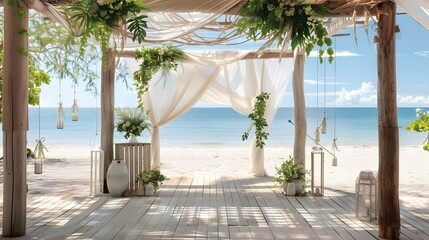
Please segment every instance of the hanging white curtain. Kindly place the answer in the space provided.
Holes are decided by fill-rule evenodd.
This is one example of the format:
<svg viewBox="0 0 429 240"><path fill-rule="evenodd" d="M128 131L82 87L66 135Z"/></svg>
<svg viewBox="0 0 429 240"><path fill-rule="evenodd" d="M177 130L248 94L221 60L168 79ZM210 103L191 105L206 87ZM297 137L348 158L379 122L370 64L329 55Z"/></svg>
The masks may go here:
<svg viewBox="0 0 429 240"><path fill-rule="evenodd" d="M406 13L419 23L424 27L429 30L429 1L427 0L396 0L395 2L403 9L407 12Z"/></svg>
<svg viewBox="0 0 429 240"><path fill-rule="evenodd" d="M293 66L292 59L284 59L280 62L276 59L265 60L261 59L254 59L250 60L244 60L222 67L221 76L217 80L208 90L206 94L203 96L203 100L214 103L223 104L230 104L235 111L247 116L252 112L256 97L262 92L270 93L270 97L268 101L265 116L269 125L270 125L277 111L280 100L284 92L293 71ZM255 137L250 144L251 154L251 161L250 172L256 176L263 176L267 174L264 167L264 150L257 147Z"/></svg>

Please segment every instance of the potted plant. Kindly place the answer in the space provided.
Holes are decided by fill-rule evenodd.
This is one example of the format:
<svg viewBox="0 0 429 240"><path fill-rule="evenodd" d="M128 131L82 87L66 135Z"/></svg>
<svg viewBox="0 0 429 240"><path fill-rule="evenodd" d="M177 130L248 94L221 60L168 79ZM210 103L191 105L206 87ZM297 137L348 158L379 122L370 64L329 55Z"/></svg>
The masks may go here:
<svg viewBox="0 0 429 240"><path fill-rule="evenodd" d="M150 129L151 125L147 112L140 109L123 108L125 109L118 108L116 111L117 118L116 119L116 128L118 132L123 132L125 139L130 139L130 143L136 143L137 141L136 136L140 136L146 129Z"/></svg>
<svg viewBox="0 0 429 240"><path fill-rule="evenodd" d="M306 172L304 166L301 162L297 164L294 161L293 157L289 156L289 159L285 161L278 167L276 166L275 168L277 172L277 177L273 180L276 184L283 185L285 192L287 187L288 183L294 183L295 185L295 195L300 195L304 193L305 191L305 186L304 188L305 180L305 176Z"/></svg>
<svg viewBox="0 0 429 240"><path fill-rule="evenodd" d="M136 195L143 195L144 193L147 195L152 195L151 192L150 188L153 187L153 192L156 193L159 188L159 185L162 184L165 179L165 175L161 174L160 170L145 170L141 172L136 176L136 182L138 182L138 187L136 193ZM145 190L141 189L144 185Z"/></svg>

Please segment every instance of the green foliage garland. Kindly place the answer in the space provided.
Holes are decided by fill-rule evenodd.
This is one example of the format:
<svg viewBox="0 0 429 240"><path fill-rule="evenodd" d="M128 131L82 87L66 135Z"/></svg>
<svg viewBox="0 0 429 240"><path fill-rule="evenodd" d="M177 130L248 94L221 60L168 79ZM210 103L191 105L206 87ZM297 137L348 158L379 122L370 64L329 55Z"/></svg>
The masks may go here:
<svg viewBox="0 0 429 240"><path fill-rule="evenodd" d="M147 48L143 47L142 49L136 51L135 60L143 60L139 66L139 70L134 72L133 77L135 81L134 82L138 95L139 107L143 107L140 96L145 93L148 89L150 80L151 80L153 75L161 69L168 71L172 69L176 71L178 66L178 62L184 60L184 55L183 51L171 45L161 46L154 48Z"/></svg>
<svg viewBox="0 0 429 240"><path fill-rule="evenodd" d="M322 21L322 16L328 12L327 8L320 5L300 5L298 0L250 0L241 8L239 14L243 16L237 25L238 32L243 33L249 38L254 40L265 39L270 39L269 45L276 41L279 47L284 46L290 38L292 50L299 46L305 48L307 55L309 55L311 51L315 46L319 46L319 57L321 64L323 61L323 56L326 50L328 56L328 60L331 64L333 60L334 51L331 47L332 41L328 36L328 32ZM325 44L327 49L322 49Z"/></svg>
<svg viewBox="0 0 429 240"><path fill-rule="evenodd" d="M123 30L128 22L128 30L133 33L133 41L137 40L140 44L145 39L146 33L147 23L145 19L147 16L137 14L147 9L142 0L78 0L65 9L71 21L76 25L78 31L81 35L81 46L87 46L86 45L89 37L93 36L100 43L104 63L107 57L107 48L114 29ZM81 56L85 52L85 48L83 47L80 50Z"/></svg>
<svg viewBox="0 0 429 240"><path fill-rule="evenodd" d="M412 122L407 126L407 130L409 131L422 132L429 132L429 112L423 112L423 110L418 108L416 110L416 115L418 119ZM424 150L429 151L429 134L428 137L423 144L424 144L423 147Z"/></svg>
<svg viewBox="0 0 429 240"><path fill-rule="evenodd" d="M264 130L268 125L268 124L264 116L265 115L266 105L268 99L270 94L265 92L262 92L261 94L256 97L256 102L255 102L253 111L248 117L252 120L252 124L255 128L256 143L256 147L263 148L265 144L264 139L265 141L268 137L269 133L265 132L265 130ZM249 135L250 129L242 135L242 139L243 141L247 140Z"/></svg>

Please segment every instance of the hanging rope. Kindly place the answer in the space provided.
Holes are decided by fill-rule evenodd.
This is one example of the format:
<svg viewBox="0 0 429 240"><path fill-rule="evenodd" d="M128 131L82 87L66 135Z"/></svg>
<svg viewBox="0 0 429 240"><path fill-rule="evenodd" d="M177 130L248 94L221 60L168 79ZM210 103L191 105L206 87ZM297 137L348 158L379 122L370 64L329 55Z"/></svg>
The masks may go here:
<svg viewBox="0 0 429 240"><path fill-rule="evenodd" d="M72 121L78 121L78 105L76 97L76 83L74 83L74 98L73 103L71 107L71 113Z"/></svg>
<svg viewBox="0 0 429 240"><path fill-rule="evenodd" d="M333 141L332 145L331 150L333 153L332 166L337 166L337 159L336 154L337 150L338 152L340 151L337 145L336 140L337 142L336 131L336 89L336 65L337 59L336 52L337 50L336 45L337 41L335 37L334 44L335 51L334 64L334 115L333 113L334 117L333 132L334 132Z"/></svg>
<svg viewBox="0 0 429 240"><path fill-rule="evenodd" d="M322 122L320 126L320 130L321 134L326 134L327 126L326 108L326 78L327 80L326 71L326 61L324 61L324 116Z"/></svg>
<svg viewBox="0 0 429 240"><path fill-rule="evenodd" d="M318 110L319 104L318 106L319 94L319 62L318 64L319 58L319 52L318 50L316 61L316 71L317 75L316 80L316 129L314 133L314 142L315 146L318 146L320 141L320 133L318 121ZM319 49L320 51L320 46Z"/></svg>
<svg viewBox="0 0 429 240"><path fill-rule="evenodd" d="M59 104L58 110L57 125L57 129L63 129L64 125L65 116L63 106L63 104L61 100L61 78L59 81L59 100L58 104Z"/></svg>

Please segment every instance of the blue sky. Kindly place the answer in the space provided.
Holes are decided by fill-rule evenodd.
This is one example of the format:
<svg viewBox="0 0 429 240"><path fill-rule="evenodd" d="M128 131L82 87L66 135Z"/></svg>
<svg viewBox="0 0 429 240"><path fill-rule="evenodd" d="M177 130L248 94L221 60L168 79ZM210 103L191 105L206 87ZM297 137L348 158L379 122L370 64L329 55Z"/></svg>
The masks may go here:
<svg viewBox="0 0 429 240"><path fill-rule="evenodd" d="M345 37L339 37L335 39L337 56L336 60L336 75L334 71L334 64L326 64L326 85L324 85L325 79L324 65L319 65L319 74L317 74L317 57L310 57L306 59L305 72L305 83L306 103L307 107L315 107L318 98L319 107L323 106L326 97L326 107L333 107L335 101L337 106L350 107L376 107L377 76L376 49L373 41L376 30L374 24L370 21L369 38L365 34L363 26L358 26L357 30L358 46L356 45L352 28L343 30L338 33L348 33L352 35ZM429 81L429 31L424 28L407 15L397 15L397 23L402 31L397 36L397 81L398 107L429 107L429 93L428 89ZM135 91L126 88L121 82L117 82L116 87L115 107L136 107L137 103ZM50 86L44 86L41 98L42 107L57 107L58 97L58 82L54 78ZM95 98L92 94L84 91L84 83L77 89L77 98L80 107L96 107ZM73 88L70 82L62 82L62 100L65 107L70 107L73 102ZM289 107L293 106L292 86L290 81L281 103L281 107ZM212 105L200 102L197 106L203 107ZM333 85L335 74L337 84ZM335 99L334 92L334 86L337 90ZM252 44L241 48L249 48ZM326 95L323 91L326 86Z"/></svg>

